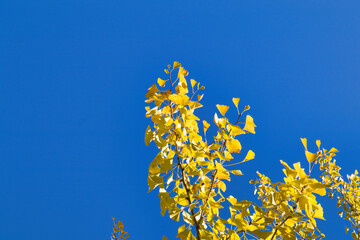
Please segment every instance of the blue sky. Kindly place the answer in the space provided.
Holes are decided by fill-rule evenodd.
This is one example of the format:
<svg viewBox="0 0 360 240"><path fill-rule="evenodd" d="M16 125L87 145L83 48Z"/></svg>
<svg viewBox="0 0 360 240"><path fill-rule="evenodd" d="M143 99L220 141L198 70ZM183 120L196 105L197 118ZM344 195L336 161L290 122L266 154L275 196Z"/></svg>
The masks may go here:
<svg viewBox="0 0 360 240"><path fill-rule="evenodd" d="M218 104L231 105L231 97L240 97L240 105L251 105L251 114L258 126L256 135L248 135L241 140L244 149L254 149L257 158L241 166L245 175L233 179L228 191L238 198L254 199L252 186L248 184L258 170L276 180L282 180L280 159L290 163L301 161L306 163L300 137L308 137L310 146L315 150L315 139L321 139L325 147L337 147L340 151L337 158L343 174L351 173L355 167L359 169L360 75L360 2L355 0L343 1L324 0L312 1L241 1L237 0L217 1L123 1L119 0L99 1L31 1L1 0L0 5L0 155L0 239L72 240L79 239L109 239L112 227L112 216L122 220L133 239L161 239L164 233L173 240L179 225L160 215L159 201L156 192L147 193L147 167L156 154L155 146L145 147L144 132L150 122L145 117L145 91L160 77L164 77L163 67L175 60L179 61L190 71L190 77L206 85L204 107L197 114L210 122ZM334 201L320 200L324 204L326 221L321 222L320 227L329 239L350 239L344 235L344 221L338 218Z"/></svg>

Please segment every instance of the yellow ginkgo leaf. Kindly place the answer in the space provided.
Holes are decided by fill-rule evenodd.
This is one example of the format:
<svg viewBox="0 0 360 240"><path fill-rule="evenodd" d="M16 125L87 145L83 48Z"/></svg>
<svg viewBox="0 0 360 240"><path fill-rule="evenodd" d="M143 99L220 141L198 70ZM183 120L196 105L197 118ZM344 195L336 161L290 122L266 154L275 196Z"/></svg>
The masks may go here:
<svg viewBox="0 0 360 240"><path fill-rule="evenodd" d="M335 148L331 148L328 153L335 153L340 152Z"/></svg>
<svg viewBox="0 0 360 240"><path fill-rule="evenodd" d="M234 104L236 107L237 109L238 107L238 105L240 98L233 98L232 100Z"/></svg>
<svg viewBox="0 0 360 240"><path fill-rule="evenodd" d="M306 150L305 153L307 159L309 163L311 163L315 161L317 157L317 154L312 153Z"/></svg>
<svg viewBox="0 0 360 240"><path fill-rule="evenodd" d="M219 184L220 189L224 192L226 191L226 184L224 182L220 181Z"/></svg>
<svg viewBox="0 0 360 240"><path fill-rule="evenodd" d="M239 170L233 170L229 172L233 173L231 174L238 175L243 175L243 173Z"/></svg>
<svg viewBox="0 0 360 240"><path fill-rule="evenodd" d="M192 89L194 87L197 82L193 79L190 80L191 82Z"/></svg>
<svg viewBox="0 0 360 240"><path fill-rule="evenodd" d="M217 104L216 106L221 114L222 114L224 117L227 111L228 111L229 107L225 105L221 105Z"/></svg>
<svg viewBox="0 0 360 240"><path fill-rule="evenodd" d="M179 68L181 65L179 62L175 61L174 60L173 69Z"/></svg>
<svg viewBox="0 0 360 240"><path fill-rule="evenodd" d="M164 87L166 82L167 81L160 79L162 78L158 78L157 83L158 81L159 86Z"/></svg>
<svg viewBox="0 0 360 240"><path fill-rule="evenodd" d="M246 121L245 126L243 130L245 130L254 134L255 134L255 129L256 125L254 123L253 118L249 115L246 116Z"/></svg>
<svg viewBox="0 0 360 240"><path fill-rule="evenodd" d="M229 134L236 136L236 135L245 134L246 132L242 130L239 126L230 124L227 125L227 129L229 132Z"/></svg>
<svg viewBox="0 0 360 240"><path fill-rule="evenodd" d="M204 132L205 134L210 125L207 121L203 120Z"/></svg>
<svg viewBox="0 0 360 240"><path fill-rule="evenodd" d="M249 150L245 158L242 162L245 162L251 160L255 158L255 153L251 150Z"/></svg>
<svg viewBox="0 0 360 240"><path fill-rule="evenodd" d="M321 143L321 141L320 140L316 140L316 144L319 149L320 149Z"/></svg>
<svg viewBox="0 0 360 240"><path fill-rule="evenodd" d="M305 138L301 138L302 143L305 149L306 151L307 149L307 139Z"/></svg>
<svg viewBox="0 0 360 240"><path fill-rule="evenodd" d="M313 217L316 218L322 219L325 220L323 216L323 209L321 205L322 204L319 204L315 206L318 207L314 210L314 214Z"/></svg>
<svg viewBox="0 0 360 240"><path fill-rule="evenodd" d="M152 131L150 126L148 126L146 130L145 137L145 144L148 146L153 139L154 137L154 133Z"/></svg>
<svg viewBox="0 0 360 240"><path fill-rule="evenodd" d="M244 108L243 112L244 112L250 109L250 106L248 105L247 104Z"/></svg>
<svg viewBox="0 0 360 240"><path fill-rule="evenodd" d="M233 205L237 203L237 199L231 195L226 199Z"/></svg>
<svg viewBox="0 0 360 240"><path fill-rule="evenodd" d="M297 175L298 175L300 179L307 177L307 175L304 170L305 169L301 168L300 162L295 163L293 164L294 168L297 173Z"/></svg>
<svg viewBox="0 0 360 240"><path fill-rule="evenodd" d="M239 141L236 139L231 139L233 140L229 140L226 145L228 149L229 152L231 153L235 152L236 153L240 153L241 149L241 145Z"/></svg>

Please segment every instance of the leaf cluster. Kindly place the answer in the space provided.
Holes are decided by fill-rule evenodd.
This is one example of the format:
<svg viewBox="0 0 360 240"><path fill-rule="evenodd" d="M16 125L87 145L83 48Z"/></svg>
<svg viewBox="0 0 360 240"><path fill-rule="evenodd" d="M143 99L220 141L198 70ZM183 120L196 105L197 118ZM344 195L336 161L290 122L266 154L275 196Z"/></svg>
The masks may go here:
<svg viewBox="0 0 360 240"><path fill-rule="evenodd" d="M334 158L338 151L334 147L329 150L321 147L321 142L316 140L317 152L313 153L308 150L306 138L302 138L307 165L306 169L302 168L300 162L294 163L292 167L282 160L284 177L282 182L274 182L267 176L258 172L258 178L249 182L254 185L256 200L239 200L231 195L226 195L227 184L234 175L243 175L238 165L255 158L255 153L250 149L243 160L237 160L236 154L242 153L242 146L239 139L249 133L255 134L255 124L253 118L245 113L251 108L247 104L241 112L239 108L239 98L232 98L238 117L233 121L226 117L230 106L217 104L219 115L215 112L212 124L195 116L196 109L203 107L201 101L205 87L191 78L189 86L186 78L189 73L178 61L164 70L167 75L165 79L158 78L157 83L152 85L146 93L146 117L151 119L152 125L147 127L145 135L145 144L155 143L159 152L149 165L148 176L149 193L158 187L162 215L168 214L171 219L183 222L176 237L182 240L199 240L204 239L225 240L258 239L272 240L279 239L291 240L302 239L321 239L325 237L318 227L318 219L324 220L323 208L318 201L318 196L336 198L340 216L350 223L345 232L352 230L351 236L355 239L360 240L360 177L357 171L344 180ZM212 136L207 136L207 130L213 126L217 132ZM320 170L319 176L313 176L313 170L316 165ZM117 225L118 232L124 234L122 225ZM229 213L224 217L225 206L229 206Z"/></svg>

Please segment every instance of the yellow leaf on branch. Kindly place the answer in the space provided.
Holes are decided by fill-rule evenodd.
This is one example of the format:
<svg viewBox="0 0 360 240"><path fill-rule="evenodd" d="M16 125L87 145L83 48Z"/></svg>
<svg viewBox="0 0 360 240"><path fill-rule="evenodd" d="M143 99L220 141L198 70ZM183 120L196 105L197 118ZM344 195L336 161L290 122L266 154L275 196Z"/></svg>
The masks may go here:
<svg viewBox="0 0 360 240"><path fill-rule="evenodd" d="M255 129L256 125L254 123L253 118L249 115L247 115L246 118L245 126L243 130L245 130L254 134L255 134Z"/></svg>
<svg viewBox="0 0 360 240"><path fill-rule="evenodd" d="M221 105L217 104L216 106L221 114L222 114L224 117L227 111L228 111L229 107L225 105Z"/></svg>

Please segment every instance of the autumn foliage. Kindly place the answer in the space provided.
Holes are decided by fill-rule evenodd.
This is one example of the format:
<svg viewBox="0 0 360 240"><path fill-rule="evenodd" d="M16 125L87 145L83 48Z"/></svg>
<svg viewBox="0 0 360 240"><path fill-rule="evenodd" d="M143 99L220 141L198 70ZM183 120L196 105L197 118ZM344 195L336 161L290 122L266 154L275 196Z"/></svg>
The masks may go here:
<svg viewBox="0 0 360 240"><path fill-rule="evenodd" d="M322 147L320 140L316 141L318 151L314 153L308 151L306 138L301 139L304 147L307 167L303 169L299 161L291 166L282 161L284 177L282 182L274 182L267 176L258 172L258 178L249 182L254 186L256 198L249 200L238 199L235 195L227 195L226 185L234 175L242 175L239 165L256 157L250 149L244 159L238 160L237 154L243 150L239 139L250 133L255 134L255 124L253 118L246 113L251 108L247 105L239 109L239 98L232 98L238 117L233 121L225 117L230 106L216 105L220 114L215 113L212 124L198 118L195 114L196 109L203 107L201 103L203 86L194 80L187 81L188 71L175 61L173 66L168 65L164 72L168 75L165 79L159 78L156 83L150 87L146 95L146 117L150 118L153 124L146 129L145 140L147 146L153 141L159 150L158 154L150 163L148 177L149 192L158 188L162 215L168 214L170 218L181 223L176 237L182 240L201 239L237 240L242 239L264 239L268 240L279 239L293 240L298 239L317 239L326 237L317 226L317 222L323 218L323 208L317 201L319 197L336 198L340 216L349 221L345 232L350 231L353 239L360 239L360 178L357 171L344 180L340 173L340 169L334 158L338 151L334 147L329 150ZM216 128L215 136L207 136L208 127ZM320 169L320 176L313 176L312 172L315 167ZM117 233L123 233L123 226L114 225L118 227ZM113 234L112 239L126 239L117 237ZM175 236L169 236L172 240Z"/></svg>

